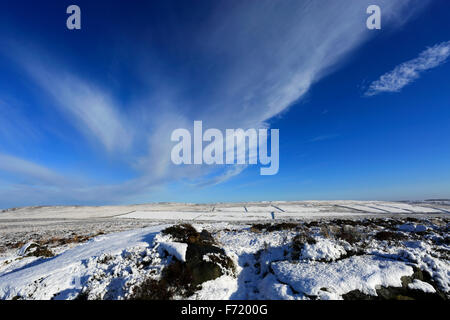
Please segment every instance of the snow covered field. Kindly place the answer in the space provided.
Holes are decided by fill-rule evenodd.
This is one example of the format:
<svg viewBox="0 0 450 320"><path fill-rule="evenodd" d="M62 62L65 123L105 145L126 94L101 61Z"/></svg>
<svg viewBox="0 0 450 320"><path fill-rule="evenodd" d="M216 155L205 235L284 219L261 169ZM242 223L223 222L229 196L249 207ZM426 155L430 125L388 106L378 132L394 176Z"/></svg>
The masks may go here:
<svg viewBox="0 0 450 320"><path fill-rule="evenodd" d="M51 219L87 219L108 218L164 220L231 221L278 220L344 216L364 216L368 214L415 214L450 213L450 203L441 200L434 202L430 201L417 203L405 202L365 201L307 201L289 202L281 201L245 203L192 204L172 203L163 203L136 205L91 207L83 206L75 206L31 207L7 209L0 212L0 221L8 220Z"/></svg>
<svg viewBox="0 0 450 320"><path fill-rule="evenodd" d="M96 207L40 207L11 209L0 212L0 299L300 299L448 299L450 295L449 230L450 205L444 201L409 202L355 201L307 201L301 202L224 203L207 205L187 204L160 204Z"/></svg>

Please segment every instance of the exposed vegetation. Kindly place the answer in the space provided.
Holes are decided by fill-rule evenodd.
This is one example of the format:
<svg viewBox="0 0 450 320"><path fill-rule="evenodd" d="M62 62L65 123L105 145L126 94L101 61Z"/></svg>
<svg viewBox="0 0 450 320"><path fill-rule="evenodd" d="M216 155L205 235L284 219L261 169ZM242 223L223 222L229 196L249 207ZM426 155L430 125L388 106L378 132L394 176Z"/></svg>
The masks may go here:
<svg viewBox="0 0 450 320"><path fill-rule="evenodd" d="M130 299L145 300L171 299L175 296L187 297L192 295L204 282L215 279L227 273L234 274L235 268L233 261L227 256L222 248L218 247L210 233L205 230L198 232L195 228L188 224L181 224L172 226L162 231L163 234L170 235L174 241L188 243L186 254L186 262L179 261L175 257L173 262L163 269L160 279L156 280L152 278L146 280L134 289Z"/></svg>
<svg viewBox="0 0 450 320"><path fill-rule="evenodd" d="M283 222L285 223L277 223L269 224L271 223L263 224L255 224L251 226L250 230L253 232L269 232L285 230L295 229L299 228L300 224L298 223L289 223Z"/></svg>
<svg viewBox="0 0 450 320"><path fill-rule="evenodd" d="M54 256L53 252L46 247L35 243L32 243L25 251L24 255L28 257L32 256L37 257L43 257L47 258L52 257Z"/></svg>

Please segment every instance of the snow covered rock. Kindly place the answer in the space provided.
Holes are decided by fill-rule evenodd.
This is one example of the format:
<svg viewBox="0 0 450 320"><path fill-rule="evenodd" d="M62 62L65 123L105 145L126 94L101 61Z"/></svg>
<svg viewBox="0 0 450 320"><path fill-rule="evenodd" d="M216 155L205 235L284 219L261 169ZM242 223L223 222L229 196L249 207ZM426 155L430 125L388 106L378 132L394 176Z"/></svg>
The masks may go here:
<svg viewBox="0 0 450 320"><path fill-rule="evenodd" d="M301 259L305 259L319 261L332 261L337 259L346 254L346 252L343 247L338 244L327 239L318 239L314 244L305 243L300 256Z"/></svg>
<svg viewBox="0 0 450 320"><path fill-rule="evenodd" d="M342 295L354 290L358 290L365 294L377 296L376 290L377 286L394 287L402 287L401 277L405 276L409 276L413 274L413 268L402 262L390 260L374 256L364 255L366 256L354 256L350 258L330 263L322 262L292 263L285 261L277 262L272 264L272 268L276 277L283 283L290 285L293 289L307 296L314 296L324 299L342 299Z"/></svg>
<svg viewBox="0 0 450 320"><path fill-rule="evenodd" d="M29 251L31 247L37 245L35 242L31 241L29 241L24 245L17 251L17 255L22 256L23 256Z"/></svg>
<svg viewBox="0 0 450 320"><path fill-rule="evenodd" d="M48 258L54 256L54 255L51 250L49 250L46 246L42 246L37 243L30 241L24 245L18 250L17 254L18 256L27 257L31 256L38 257L43 257Z"/></svg>
<svg viewBox="0 0 450 320"><path fill-rule="evenodd" d="M186 253L188 246L186 243L174 242L161 242L160 245L161 249L165 250L167 253L182 262L186 262Z"/></svg>

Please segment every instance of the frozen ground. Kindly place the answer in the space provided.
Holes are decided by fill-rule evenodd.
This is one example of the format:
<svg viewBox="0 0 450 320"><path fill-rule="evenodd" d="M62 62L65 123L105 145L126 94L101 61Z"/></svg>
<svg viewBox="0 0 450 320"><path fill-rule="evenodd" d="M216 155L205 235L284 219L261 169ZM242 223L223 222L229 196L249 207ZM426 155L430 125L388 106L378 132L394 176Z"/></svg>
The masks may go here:
<svg viewBox="0 0 450 320"><path fill-rule="evenodd" d="M79 206L31 207L7 209L0 212L0 221L9 220L22 220L30 222L31 219L99 219L117 218L126 219L172 220L213 221L241 221L268 220L276 220L335 217L362 216L369 214L409 214L414 213L419 214L450 213L450 203L441 200L416 203L408 202L362 201L311 201L289 202L280 201L274 202L236 203L198 204L163 203L136 205L91 207Z"/></svg>
<svg viewBox="0 0 450 320"><path fill-rule="evenodd" d="M223 299L448 299L450 293L449 234L449 220L450 204L446 200L421 202L342 201L270 202L202 205L192 204L160 204L96 207L38 207L11 209L0 212L0 299ZM180 223L188 223L194 227L174 227Z"/></svg>

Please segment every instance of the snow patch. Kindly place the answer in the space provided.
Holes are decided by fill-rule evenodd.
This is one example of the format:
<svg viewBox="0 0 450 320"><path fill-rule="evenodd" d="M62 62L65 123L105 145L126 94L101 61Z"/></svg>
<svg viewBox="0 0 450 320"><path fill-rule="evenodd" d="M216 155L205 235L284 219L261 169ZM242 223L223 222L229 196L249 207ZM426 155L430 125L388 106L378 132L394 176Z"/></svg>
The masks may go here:
<svg viewBox="0 0 450 320"><path fill-rule="evenodd" d="M419 290L429 293L435 293L436 291L433 286L428 283L415 279L412 283L408 284L408 288L412 289Z"/></svg>
<svg viewBox="0 0 450 320"><path fill-rule="evenodd" d="M27 267L4 274L0 275L0 299L10 299L17 295L24 297L32 295L34 299L52 299L55 295L64 298L73 298L83 286L83 282L87 280L94 270L89 262L105 254L121 254L125 248L139 247L144 248L149 246L153 241L155 235L167 226L161 225L159 226L139 229L102 236L103 241L98 241L92 240L65 251L59 255L45 260L41 260L30 263Z"/></svg>
<svg viewBox="0 0 450 320"><path fill-rule="evenodd" d="M173 256L180 261L185 262L186 262L186 253L188 245L186 243L174 242L161 242L160 244L160 248L166 251L169 255Z"/></svg>
<svg viewBox="0 0 450 320"><path fill-rule="evenodd" d="M228 300L232 295L238 288L237 279L228 275L224 275L219 278L202 283L200 291L198 291L191 297L188 299L209 300Z"/></svg>
<svg viewBox="0 0 450 320"><path fill-rule="evenodd" d="M365 255L367 256L356 256L335 262L327 263L321 262L291 263L286 261L276 262L272 264L272 268L276 276L280 281L289 285L295 290L308 296L317 296L323 299L342 299L342 295L354 290L359 290L366 294L377 296L376 290L377 286L394 287L402 287L401 277L405 276L409 276L413 274L413 268L402 262L385 259L379 257Z"/></svg>
<svg viewBox="0 0 450 320"><path fill-rule="evenodd" d="M327 239L316 239L317 242L313 244L306 243L302 249L300 258L303 259L315 260L317 261L321 260L332 261L337 259L346 254L346 252L343 247L338 244Z"/></svg>

